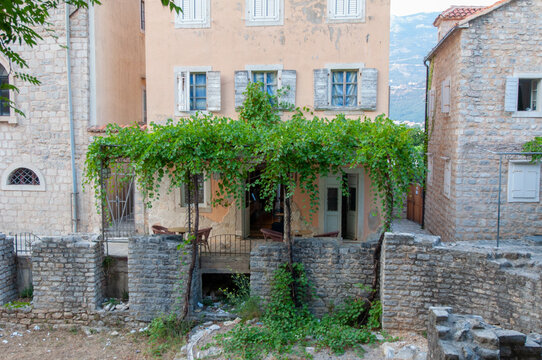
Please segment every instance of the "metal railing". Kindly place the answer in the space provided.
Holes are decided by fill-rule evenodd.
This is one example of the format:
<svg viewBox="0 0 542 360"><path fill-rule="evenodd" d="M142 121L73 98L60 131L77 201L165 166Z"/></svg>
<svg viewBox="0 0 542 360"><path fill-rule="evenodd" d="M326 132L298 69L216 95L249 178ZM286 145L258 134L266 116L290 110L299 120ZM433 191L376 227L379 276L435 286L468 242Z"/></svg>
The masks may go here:
<svg viewBox="0 0 542 360"><path fill-rule="evenodd" d="M15 233L17 234L9 233L13 238L14 248L17 256L30 256L32 251L32 246L34 242L40 240L39 237L30 232L24 232L20 233Z"/></svg>
<svg viewBox="0 0 542 360"><path fill-rule="evenodd" d="M201 254L222 256L245 255L249 255L252 248L252 239L242 239L241 236L232 234L224 234L220 235L211 236L206 244L202 243L199 244L199 249Z"/></svg>

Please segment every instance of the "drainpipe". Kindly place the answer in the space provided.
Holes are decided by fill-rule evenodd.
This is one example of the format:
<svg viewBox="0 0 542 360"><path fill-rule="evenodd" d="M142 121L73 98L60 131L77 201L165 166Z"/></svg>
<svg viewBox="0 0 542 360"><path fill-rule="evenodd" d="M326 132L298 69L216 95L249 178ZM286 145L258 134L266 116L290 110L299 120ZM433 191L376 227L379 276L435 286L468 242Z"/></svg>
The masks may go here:
<svg viewBox="0 0 542 360"><path fill-rule="evenodd" d="M70 44L70 11L69 4L65 3L65 20L66 42L66 55L67 77L68 104L69 112L70 136L71 164L72 172L72 192L71 196L72 218L72 229L73 233L78 233L78 202L77 181L77 177L75 159L75 144L74 123L71 80L71 67Z"/></svg>
<svg viewBox="0 0 542 360"><path fill-rule="evenodd" d="M425 101L425 107L424 130L424 149L423 147L424 155L424 165L426 169L428 165L428 158L427 154L428 150L428 140L429 142L428 133L428 100L429 88L428 90L429 82L430 68L428 62L429 60L425 59L424 64L426 68L426 78ZM425 170L424 172L423 184L422 191L422 221L421 225L422 229L425 228L425 217L426 195L426 189L427 175Z"/></svg>

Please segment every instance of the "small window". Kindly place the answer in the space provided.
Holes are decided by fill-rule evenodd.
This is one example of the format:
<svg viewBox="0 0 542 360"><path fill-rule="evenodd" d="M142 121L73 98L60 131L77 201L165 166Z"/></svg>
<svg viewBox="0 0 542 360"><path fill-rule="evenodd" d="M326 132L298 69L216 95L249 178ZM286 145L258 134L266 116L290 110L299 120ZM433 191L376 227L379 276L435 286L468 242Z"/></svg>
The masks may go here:
<svg viewBox="0 0 542 360"><path fill-rule="evenodd" d="M205 181L202 174L197 175L198 197L198 204L201 206L207 206L210 202L208 198L209 188L210 183ZM194 194L193 190L189 193L190 190L188 186L183 185L181 190L182 202L182 206L184 207L188 206L188 199L190 198L193 204L193 198Z"/></svg>
<svg viewBox="0 0 542 360"><path fill-rule="evenodd" d="M444 174L443 193L445 197L450 198L451 190L451 160L449 159L445 159Z"/></svg>
<svg viewBox="0 0 542 360"><path fill-rule="evenodd" d="M9 85L9 75L5 68L0 64L0 116L10 116L10 105L9 107L10 98L9 89L5 87Z"/></svg>
<svg viewBox="0 0 542 360"><path fill-rule="evenodd" d="M258 26L281 25L283 24L283 0L246 0L247 26Z"/></svg>
<svg viewBox="0 0 542 360"><path fill-rule="evenodd" d="M206 73L190 73L190 110L206 110L206 101L207 97L206 88Z"/></svg>
<svg viewBox="0 0 542 360"><path fill-rule="evenodd" d="M35 172L27 168L18 168L9 175L8 180L8 185L40 185L40 181L39 178Z"/></svg>
<svg viewBox="0 0 542 360"><path fill-rule="evenodd" d="M357 71L344 71L332 71L332 82L331 105L335 107L355 107L357 104Z"/></svg>
<svg viewBox="0 0 542 360"><path fill-rule="evenodd" d="M450 113L451 103L451 78L449 77L442 82L441 87L441 112L444 113Z"/></svg>
<svg viewBox="0 0 542 360"><path fill-rule="evenodd" d="M333 21L334 20L338 20L349 21L356 20L360 21L364 19L365 13L365 0L328 0L328 19Z"/></svg>
<svg viewBox="0 0 542 360"><path fill-rule="evenodd" d="M277 96L277 71L263 71L261 72L252 72L252 82L258 82L262 83L261 91L270 95L271 96Z"/></svg>
<svg viewBox="0 0 542 360"><path fill-rule="evenodd" d="M145 0L140 0L140 28L143 32L145 29Z"/></svg>
<svg viewBox="0 0 542 360"><path fill-rule="evenodd" d="M433 181L433 158L432 154L428 154L427 157L427 163L428 161L427 168L427 181L428 185L432 185Z"/></svg>
<svg viewBox="0 0 542 360"><path fill-rule="evenodd" d="M533 163L521 161L512 161L509 163L508 186L508 202L540 202L540 171L541 167L540 163Z"/></svg>
<svg viewBox="0 0 542 360"><path fill-rule="evenodd" d="M517 111L539 111L539 103L538 99L539 95L539 89L540 79L519 79L518 96L518 102Z"/></svg>
<svg viewBox="0 0 542 360"><path fill-rule="evenodd" d="M195 28L210 27L210 16L209 9L210 5L209 0L178 0L177 4L181 7L182 11L175 15L175 19L176 27L181 28Z"/></svg>
<svg viewBox="0 0 542 360"><path fill-rule="evenodd" d="M338 188L331 188L331 187L327 189L327 211L338 211L338 198L339 200L338 193Z"/></svg>

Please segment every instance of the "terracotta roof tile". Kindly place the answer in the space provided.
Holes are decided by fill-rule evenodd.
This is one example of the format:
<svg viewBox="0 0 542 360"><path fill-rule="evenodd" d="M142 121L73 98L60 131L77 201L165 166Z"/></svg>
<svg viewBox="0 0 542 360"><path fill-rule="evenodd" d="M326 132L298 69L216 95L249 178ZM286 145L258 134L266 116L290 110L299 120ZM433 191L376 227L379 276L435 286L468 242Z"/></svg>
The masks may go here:
<svg viewBox="0 0 542 360"><path fill-rule="evenodd" d="M438 16L444 20L461 20L486 8L485 6L452 6Z"/></svg>

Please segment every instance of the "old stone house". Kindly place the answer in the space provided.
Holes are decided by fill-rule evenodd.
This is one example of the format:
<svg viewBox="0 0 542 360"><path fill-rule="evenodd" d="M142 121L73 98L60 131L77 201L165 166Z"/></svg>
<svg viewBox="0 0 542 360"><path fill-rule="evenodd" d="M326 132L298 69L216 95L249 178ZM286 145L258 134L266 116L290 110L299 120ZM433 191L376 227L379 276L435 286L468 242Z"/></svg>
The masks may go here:
<svg viewBox="0 0 542 360"><path fill-rule="evenodd" d="M542 2L533 0L502 0L487 8L454 7L443 12L433 24L439 28L439 42L426 58L429 76L427 125L429 138L427 187L425 211L425 223L428 230L442 236L444 240L458 240L495 239L497 234L499 191L499 152L518 152L525 142L542 135L542 86L542 56L539 51L542 46ZM502 155L500 223L500 237L515 239L542 233L542 205L540 201L540 163L531 164L526 156Z"/></svg>
<svg viewBox="0 0 542 360"><path fill-rule="evenodd" d="M283 100L296 107L308 106L319 116L332 117L341 112L353 117L374 116L388 111L390 0L313 0L302 2L290 0L198 0L180 2L185 11L180 15L172 14L157 2L147 4L146 50L149 121L163 123L166 119L184 117L200 111L236 118L243 101L243 92L249 81L262 81L267 92L274 95L278 88L290 88ZM351 169L348 175L352 202L340 196L336 177L320 179L320 213L309 220L308 200L300 196L294 197L294 229L312 233L340 231L345 238L364 240L376 232L379 224L374 212L368 176L360 169ZM249 194L244 208L210 206L210 197L217 185L215 178L200 186L201 227L213 226L213 234L236 234L244 237L260 235L260 228L270 228L272 223L281 221L281 196L278 190L276 211L269 213L264 210L257 189ZM148 225L159 224L169 227L186 225L186 201L182 190L163 195L149 212ZM246 180L251 183L258 176L257 171ZM286 119L291 113L283 110L283 115Z"/></svg>
<svg viewBox="0 0 542 360"><path fill-rule="evenodd" d="M95 128L114 122L122 124L145 121L145 66L143 2L139 0L106 1L100 6L86 8L60 7L51 13L50 22L55 36L42 32L43 39L35 47L19 46L15 48L28 62L29 69L24 70L40 79L41 85L32 85L14 77L14 73L21 70L0 56L0 81L16 85L20 89L18 93L4 90L2 95L11 99L26 116L19 115L4 102L0 104L0 232L8 233L31 232L40 235L55 235L73 232L99 231L100 223L91 191L82 192L82 171L87 146Z"/></svg>

